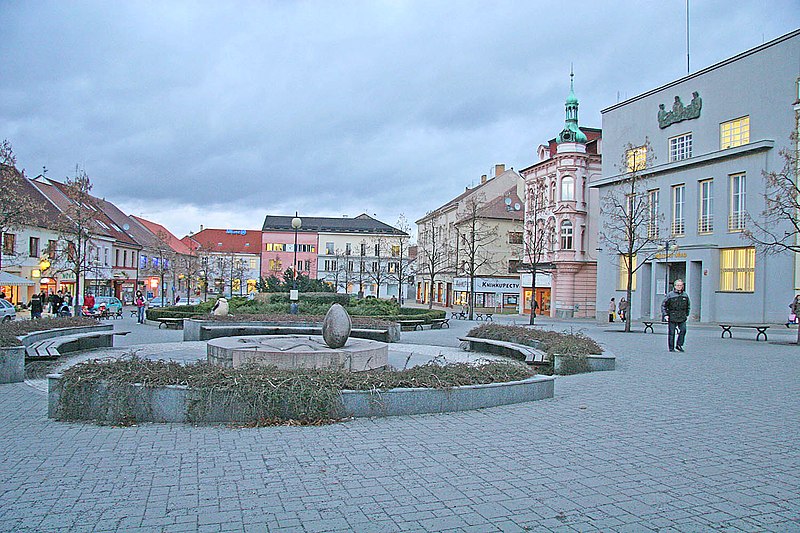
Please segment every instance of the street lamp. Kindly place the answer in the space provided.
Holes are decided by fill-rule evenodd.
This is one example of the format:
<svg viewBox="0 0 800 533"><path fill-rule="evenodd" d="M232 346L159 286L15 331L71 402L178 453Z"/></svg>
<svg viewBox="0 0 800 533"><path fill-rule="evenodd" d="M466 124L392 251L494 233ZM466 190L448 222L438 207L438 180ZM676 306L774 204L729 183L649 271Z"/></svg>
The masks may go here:
<svg viewBox="0 0 800 533"><path fill-rule="evenodd" d="M674 253L678 247L676 241L671 239L664 239L663 244L659 246L659 250L663 250L665 257L665 295L669 294L669 259L670 253Z"/></svg>
<svg viewBox="0 0 800 533"><path fill-rule="evenodd" d="M293 287L292 294L290 299L294 300L291 305L291 314L297 314L298 312L297 304L296 300L298 299L297 286L297 259L298 237L298 231L302 225L302 221L298 216L297 211L291 221L291 225L294 230L294 257L293 270Z"/></svg>

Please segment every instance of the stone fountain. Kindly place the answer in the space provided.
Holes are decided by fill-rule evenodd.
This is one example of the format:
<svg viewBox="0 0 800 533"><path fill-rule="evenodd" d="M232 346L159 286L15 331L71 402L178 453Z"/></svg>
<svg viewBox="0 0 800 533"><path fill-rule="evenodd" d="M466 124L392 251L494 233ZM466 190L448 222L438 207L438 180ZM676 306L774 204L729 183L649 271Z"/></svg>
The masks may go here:
<svg viewBox="0 0 800 533"><path fill-rule="evenodd" d="M356 372L384 368L388 363L388 344L364 339L349 339L352 322L346 310L340 304L334 304L327 313L322 326L322 337L311 335L263 335L227 337L210 340L207 344L207 358L210 363L236 368L249 364L272 366L282 369L314 368L319 369L342 369Z"/></svg>

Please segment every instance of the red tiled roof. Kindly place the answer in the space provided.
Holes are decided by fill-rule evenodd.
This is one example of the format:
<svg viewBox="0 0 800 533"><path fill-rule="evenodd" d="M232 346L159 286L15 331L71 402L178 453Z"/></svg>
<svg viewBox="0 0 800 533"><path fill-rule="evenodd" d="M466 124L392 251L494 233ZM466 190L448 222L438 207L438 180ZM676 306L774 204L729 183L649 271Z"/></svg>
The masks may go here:
<svg viewBox="0 0 800 533"><path fill-rule="evenodd" d="M164 236L166 243L177 253L187 255L192 255L193 251L184 242L179 239L163 226L159 224L131 214L131 218L137 221L154 234Z"/></svg>
<svg viewBox="0 0 800 533"><path fill-rule="evenodd" d="M183 238L182 242L193 250L201 248L205 251L210 252L227 252L260 254L262 233L258 230L236 230L216 229L206 228L194 234Z"/></svg>

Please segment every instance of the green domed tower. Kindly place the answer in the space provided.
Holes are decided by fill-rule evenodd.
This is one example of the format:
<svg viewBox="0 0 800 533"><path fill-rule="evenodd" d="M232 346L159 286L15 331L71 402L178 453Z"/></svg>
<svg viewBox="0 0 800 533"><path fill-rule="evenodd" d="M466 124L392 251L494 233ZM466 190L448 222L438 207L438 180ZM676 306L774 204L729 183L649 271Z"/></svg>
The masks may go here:
<svg viewBox="0 0 800 533"><path fill-rule="evenodd" d="M570 91L565 103L566 114L565 127L558 136L556 140L557 144L568 143L580 143L585 144L587 141L587 137L580 129L578 125L578 108L579 104L574 92L573 80L574 75L571 70L570 77Z"/></svg>

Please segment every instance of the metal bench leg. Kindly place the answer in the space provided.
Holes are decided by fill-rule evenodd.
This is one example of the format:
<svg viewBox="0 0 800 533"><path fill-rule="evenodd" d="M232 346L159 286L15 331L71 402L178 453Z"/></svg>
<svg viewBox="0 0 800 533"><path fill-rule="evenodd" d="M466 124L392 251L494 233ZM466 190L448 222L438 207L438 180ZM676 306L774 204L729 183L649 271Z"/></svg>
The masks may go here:
<svg viewBox="0 0 800 533"><path fill-rule="evenodd" d="M648 329L651 333L655 333L654 332L652 324L645 324L644 333L648 333Z"/></svg>
<svg viewBox="0 0 800 533"><path fill-rule="evenodd" d="M758 331L756 338L757 342L762 334L764 336L764 340L767 341L768 339L767 340L766 328L758 328L757 327Z"/></svg>
<svg viewBox="0 0 800 533"><path fill-rule="evenodd" d="M731 329L730 327L726 328L725 327L721 328L723 329L722 333L721 338L724 338L725 333L728 333L729 337L727 338L732 338L732 334Z"/></svg>

